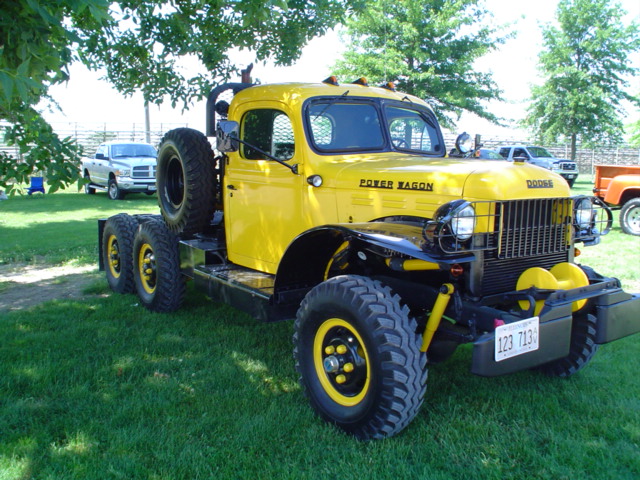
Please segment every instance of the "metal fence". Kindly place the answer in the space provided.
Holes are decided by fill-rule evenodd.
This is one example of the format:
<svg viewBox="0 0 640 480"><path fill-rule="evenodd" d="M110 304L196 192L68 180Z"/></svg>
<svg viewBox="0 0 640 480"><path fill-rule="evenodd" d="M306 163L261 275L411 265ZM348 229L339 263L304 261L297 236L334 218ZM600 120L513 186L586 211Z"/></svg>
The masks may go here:
<svg viewBox="0 0 640 480"><path fill-rule="evenodd" d="M627 145L609 146L605 146L589 148L578 145L576 153L576 160L580 174L587 174L592 175L595 171L595 165L609 164L610 165L640 165L640 148ZM482 143L485 148L494 149L496 150L503 146L510 145L535 145L535 142L526 137L491 137L487 136L482 138ZM547 150L558 158L567 159L570 157L570 142L553 145L543 145ZM448 146L454 145L456 136L453 134L445 135L445 140Z"/></svg>
<svg viewBox="0 0 640 480"><path fill-rule="evenodd" d="M84 148L84 155L89 156L93 155L98 145L108 140L139 141L146 141L147 133L144 128L144 124L89 124L67 123L57 124L52 124L57 134L62 137L72 137ZM591 148L584 148L578 144L576 160L581 174L593 174L595 165L605 164L626 165L640 165L640 148L626 145ZM528 137L506 136L496 137L486 136L481 139L485 148L497 149L502 146L520 144L530 145L534 143ZM185 123L152 124L148 136L152 145L158 146L164 134L169 130L180 127L190 127ZM544 145L550 152L559 158L568 158L570 154L570 144ZM20 158L18 150L14 147L10 147L4 144L4 129L7 125L0 121L0 151L4 151L15 158ZM455 142L456 134L445 134L445 139L448 149L452 148ZM201 130L202 125L192 126Z"/></svg>

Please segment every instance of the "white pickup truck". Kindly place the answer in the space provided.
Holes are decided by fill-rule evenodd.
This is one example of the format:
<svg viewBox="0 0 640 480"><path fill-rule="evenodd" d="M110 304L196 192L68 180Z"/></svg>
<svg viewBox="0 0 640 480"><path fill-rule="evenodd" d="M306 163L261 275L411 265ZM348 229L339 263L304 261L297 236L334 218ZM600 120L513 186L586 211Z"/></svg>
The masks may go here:
<svg viewBox="0 0 640 480"><path fill-rule="evenodd" d="M555 158L550 152L544 148L535 146L514 145L516 146L507 146L499 148L499 153L508 160L512 161L515 159L523 160L533 164L552 171L562 176L568 183L571 188L578 177L578 167L576 162L571 160Z"/></svg>
<svg viewBox="0 0 640 480"><path fill-rule="evenodd" d="M157 151L152 145L146 143L113 141L99 145L93 158L83 158L82 163L82 172L86 182L84 191L88 194L94 194L96 190L106 190L110 199L123 199L127 193L144 193L151 194L155 192L156 159Z"/></svg>

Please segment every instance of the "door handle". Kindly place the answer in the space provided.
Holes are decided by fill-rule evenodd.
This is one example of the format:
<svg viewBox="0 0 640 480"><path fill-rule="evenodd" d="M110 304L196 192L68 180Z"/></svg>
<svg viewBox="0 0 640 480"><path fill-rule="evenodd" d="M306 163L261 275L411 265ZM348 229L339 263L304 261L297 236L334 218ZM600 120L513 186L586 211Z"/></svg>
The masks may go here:
<svg viewBox="0 0 640 480"><path fill-rule="evenodd" d="M227 185L227 188L230 190L237 190L237 188L233 185Z"/></svg>

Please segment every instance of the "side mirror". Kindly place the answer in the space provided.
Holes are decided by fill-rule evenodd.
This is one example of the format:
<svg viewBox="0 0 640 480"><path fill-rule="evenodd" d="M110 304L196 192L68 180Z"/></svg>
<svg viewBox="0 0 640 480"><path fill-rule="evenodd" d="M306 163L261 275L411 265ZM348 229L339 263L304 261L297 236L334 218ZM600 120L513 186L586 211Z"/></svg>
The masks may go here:
<svg viewBox="0 0 640 480"><path fill-rule="evenodd" d="M239 124L234 121L221 121L218 124L216 132L216 149L219 151L224 153L229 152L234 152L238 151L239 147L238 137L239 133Z"/></svg>
<svg viewBox="0 0 640 480"><path fill-rule="evenodd" d="M106 159L105 155L102 153L96 153L95 155L95 159L99 159L104 160Z"/></svg>

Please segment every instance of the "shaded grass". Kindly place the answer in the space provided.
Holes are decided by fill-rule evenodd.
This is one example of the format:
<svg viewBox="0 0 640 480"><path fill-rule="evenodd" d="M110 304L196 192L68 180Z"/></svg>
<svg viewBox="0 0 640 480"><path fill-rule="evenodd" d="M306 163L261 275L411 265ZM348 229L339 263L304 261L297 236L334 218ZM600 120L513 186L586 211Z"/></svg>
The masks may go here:
<svg viewBox="0 0 640 480"><path fill-rule="evenodd" d="M604 346L588 368L569 380L549 379L531 371L490 380L469 375L470 350L464 347L447 363L432 367L426 403L413 423L400 435L386 441L359 443L314 416L298 386L291 356L291 323L262 324L222 304L212 303L190 289L186 307L174 314L156 315L140 307L135 296L109 295L103 282L102 292L97 284L91 290L106 295L81 302L58 302L0 317L0 333L3 339L0 368L0 478L275 478L308 479L351 476L360 478L507 479L637 478L640 473L640 388L633 359L640 355L640 342L634 337Z"/></svg>

